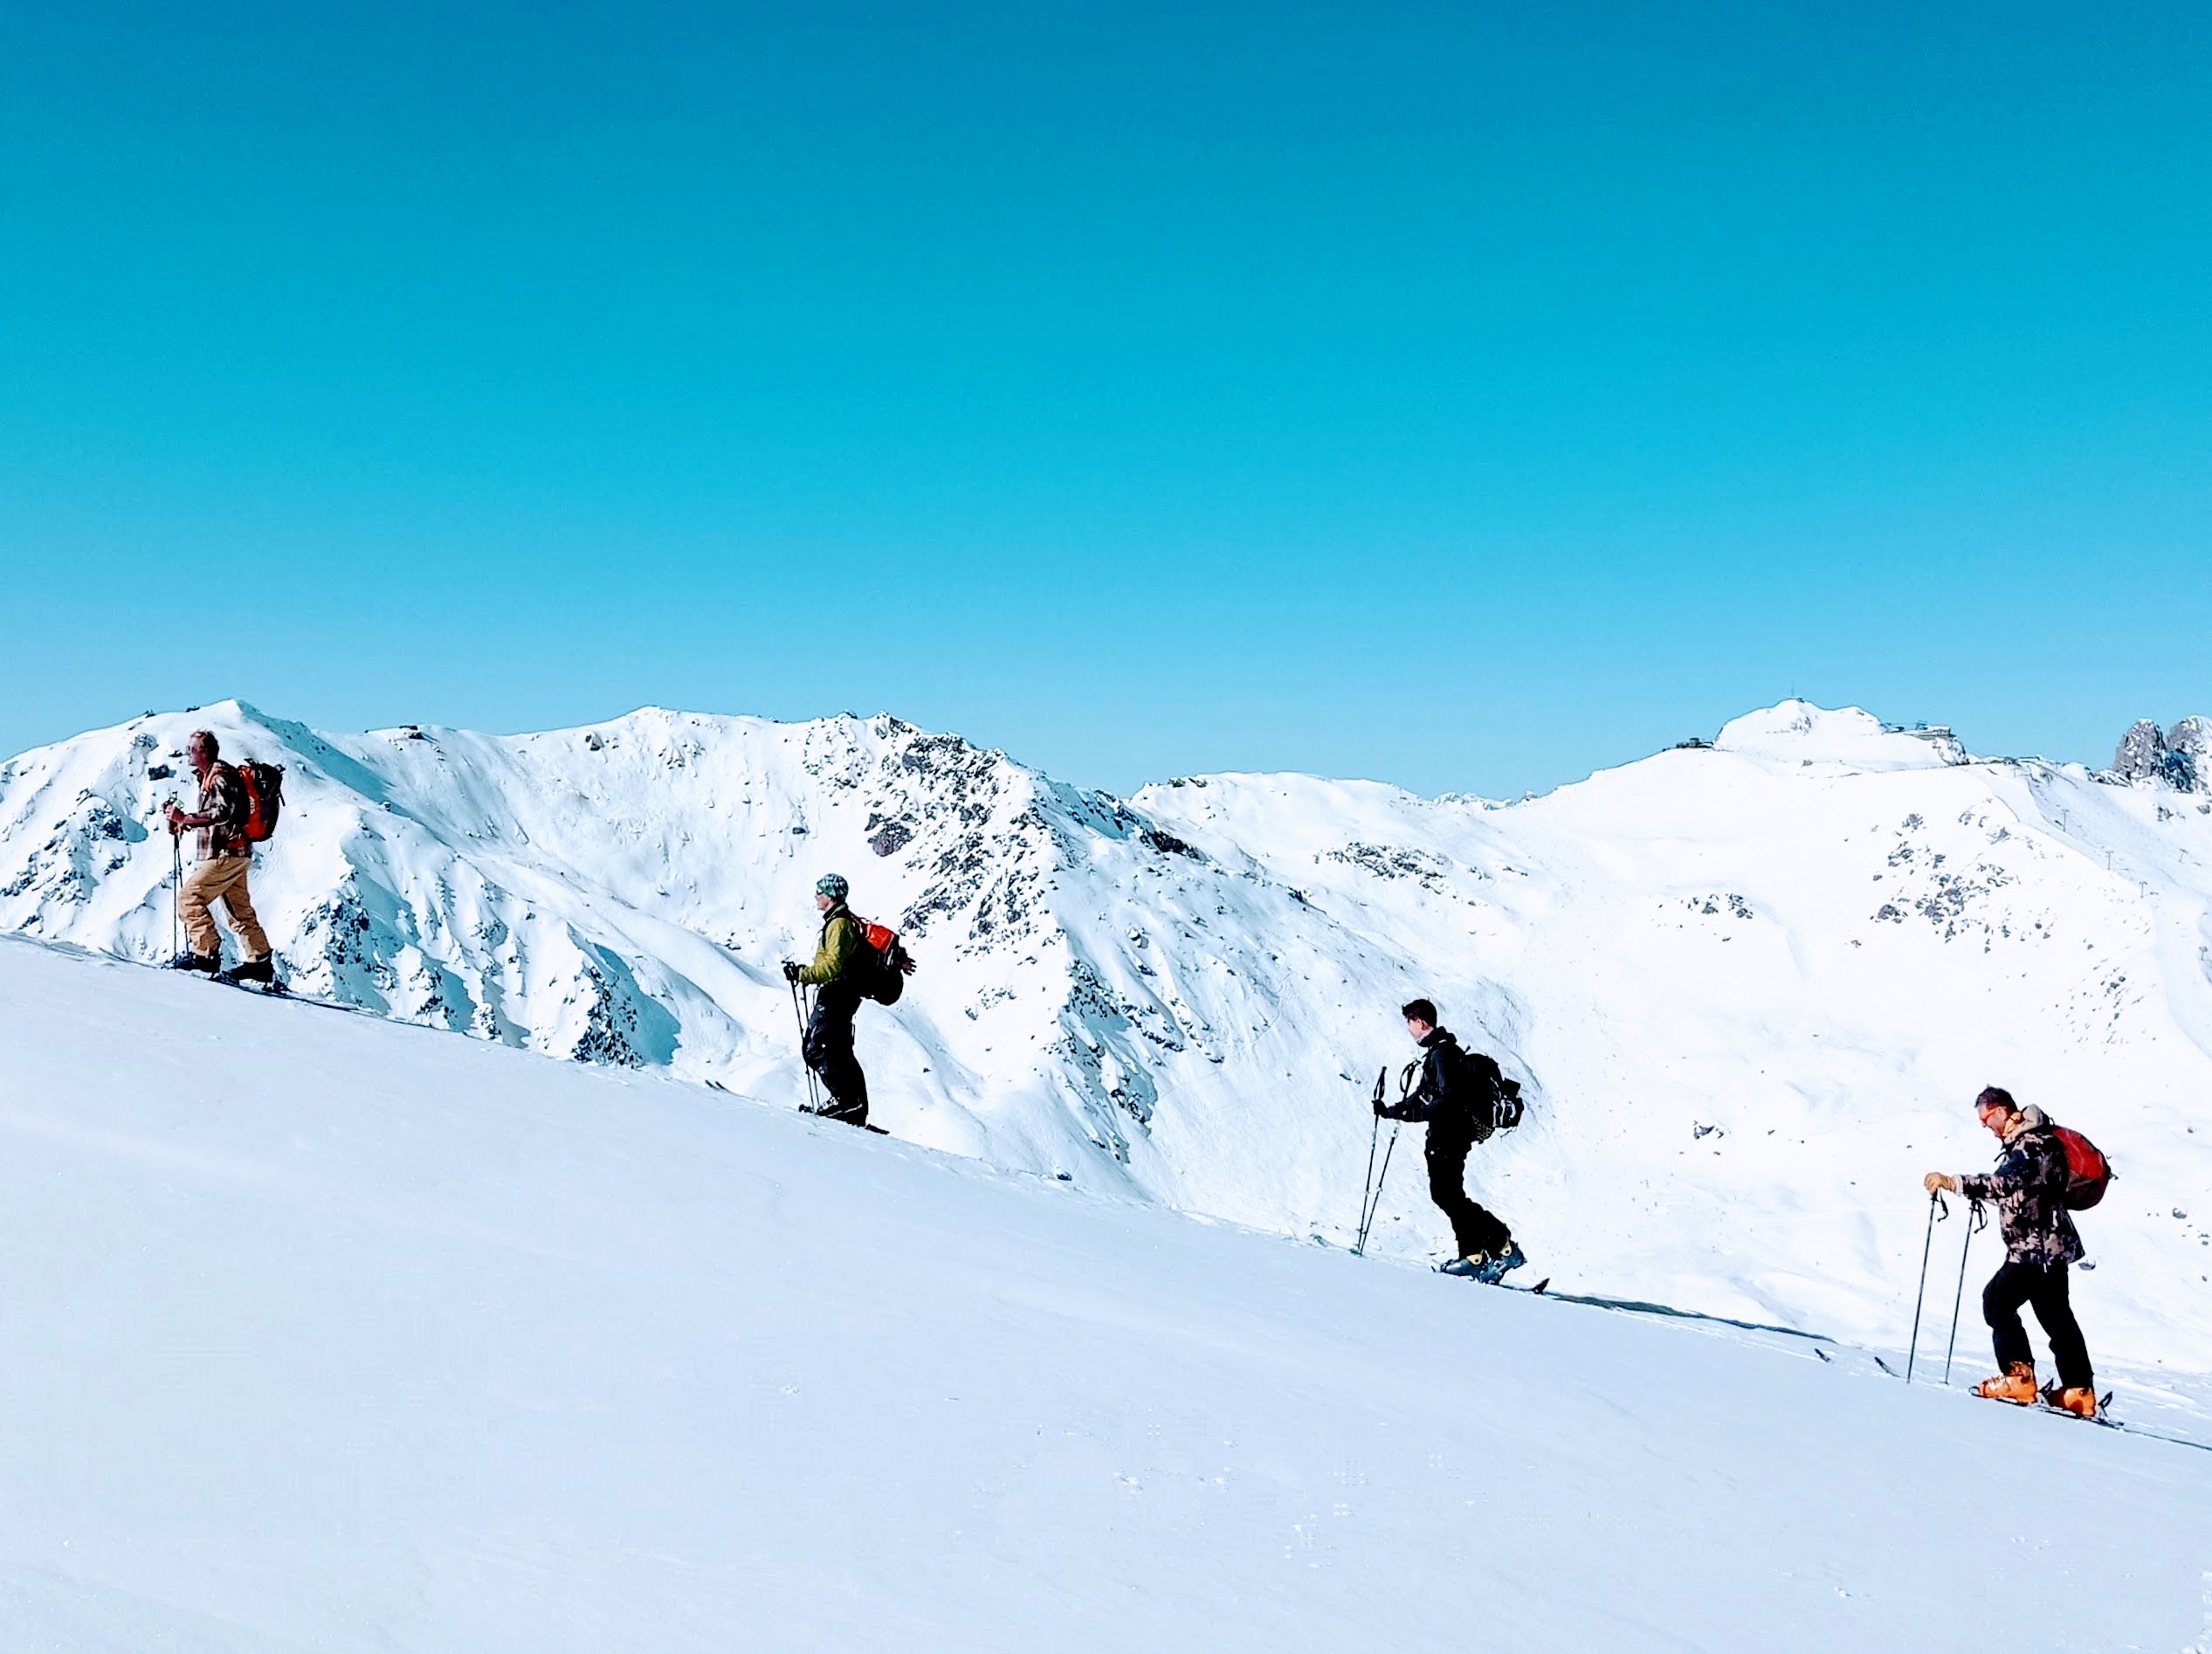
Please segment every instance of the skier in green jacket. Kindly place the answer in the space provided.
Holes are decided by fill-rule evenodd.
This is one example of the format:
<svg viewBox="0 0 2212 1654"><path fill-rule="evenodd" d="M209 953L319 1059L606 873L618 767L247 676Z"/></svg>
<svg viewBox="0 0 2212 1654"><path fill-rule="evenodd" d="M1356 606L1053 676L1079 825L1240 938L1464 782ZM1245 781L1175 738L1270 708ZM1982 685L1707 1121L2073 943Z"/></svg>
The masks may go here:
<svg viewBox="0 0 2212 1654"><path fill-rule="evenodd" d="M832 873L817 880L815 900L823 918L820 942L812 962L803 967L787 960L782 966L786 980L817 989L816 999L803 1039L803 1060L820 1078L832 1101L822 1110L823 1116L858 1126L867 1124L868 1101L866 1079L854 1052L853 1018L865 995L858 972L865 960L867 943L859 922L846 906L849 886L844 877Z"/></svg>

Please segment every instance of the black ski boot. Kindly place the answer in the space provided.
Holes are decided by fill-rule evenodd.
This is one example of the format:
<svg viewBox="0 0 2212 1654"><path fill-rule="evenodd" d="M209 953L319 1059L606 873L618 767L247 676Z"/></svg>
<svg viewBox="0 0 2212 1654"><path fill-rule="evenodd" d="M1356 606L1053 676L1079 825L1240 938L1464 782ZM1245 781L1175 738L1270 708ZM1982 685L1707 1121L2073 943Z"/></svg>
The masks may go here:
<svg viewBox="0 0 2212 1654"><path fill-rule="evenodd" d="M274 989L280 986L274 976L272 958L265 957L259 960L245 961L224 974L228 981L238 983L258 982Z"/></svg>
<svg viewBox="0 0 2212 1654"><path fill-rule="evenodd" d="M191 953L178 954L170 963L170 969L201 972L214 976L220 972L220 955L205 955Z"/></svg>
<svg viewBox="0 0 2212 1654"><path fill-rule="evenodd" d="M1509 1239L1505 1251L1491 1258L1482 1266L1473 1272L1473 1278L1486 1284L1501 1285L1506 1272L1524 1265L1526 1259L1517 1241Z"/></svg>

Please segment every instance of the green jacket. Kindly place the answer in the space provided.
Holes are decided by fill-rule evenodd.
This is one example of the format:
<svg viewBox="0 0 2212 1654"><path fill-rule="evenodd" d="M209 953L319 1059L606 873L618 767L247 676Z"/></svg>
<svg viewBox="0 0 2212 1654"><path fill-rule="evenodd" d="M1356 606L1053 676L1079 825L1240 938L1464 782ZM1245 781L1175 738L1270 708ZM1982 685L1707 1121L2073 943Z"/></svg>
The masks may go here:
<svg viewBox="0 0 2212 1654"><path fill-rule="evenodd" d="M861 925L842 901L832 906L824 915L821 940L812 963L802 969L798 981L808 985L819 986L830 983L853 972L866 945Z"/></svg>

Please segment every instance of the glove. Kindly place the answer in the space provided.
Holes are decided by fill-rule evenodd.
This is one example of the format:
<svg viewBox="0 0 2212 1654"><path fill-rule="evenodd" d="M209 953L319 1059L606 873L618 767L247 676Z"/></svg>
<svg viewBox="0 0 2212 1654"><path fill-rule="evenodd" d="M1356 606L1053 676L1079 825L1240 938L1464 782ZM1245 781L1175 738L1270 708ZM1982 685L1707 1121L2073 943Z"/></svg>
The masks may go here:
<svg viewBox="0 0 2212 1654"><path fill-rule="evenodd" d="M1372 1099L1374 1114L1379 1119L1385 1117L1385 1106L1380 1098Z"/></svg>
<svg viewBox="0 0 2212 1654"><path fill-rule="evenodd" d="M782 962L782 970L784 979L789 982L796 984L800 978L802 967L795 961L788 960Z"/></svg>
<svg viewBox="0 0 2212 1654"><path fill-rule="evenodd" d="M1924 1179L1924 1188L1933 1194L1940 1189L1955 1193L1960 1192L1960 1181L1957 1177L1938 1172L1930 1172Z"/></svg>

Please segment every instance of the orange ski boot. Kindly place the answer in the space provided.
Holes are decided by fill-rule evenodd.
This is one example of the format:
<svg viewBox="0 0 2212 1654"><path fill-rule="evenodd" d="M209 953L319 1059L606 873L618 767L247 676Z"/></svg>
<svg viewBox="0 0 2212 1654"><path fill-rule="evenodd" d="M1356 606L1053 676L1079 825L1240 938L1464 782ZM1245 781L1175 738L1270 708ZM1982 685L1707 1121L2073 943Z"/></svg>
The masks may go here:
<svg viewBox="0 0 2212 1654"><path fill-rule="evenodd" d="M2032 1405L2039 1400L2033 1366L2024 1362L2013 1362L2004 1375L1989 1378L1975 1387L1974 1393L1984 1398L1999 1400L2022 1406Z"/></svg>
<svg viewBox="0 0 2212 1654"><path fill-rule="evenodd" d="M2097 1396L2092 1388L2068 1388L2056 1397L2054 1403L2058 1409L2085 1420L2094 1420L2098 1414Z"/></svg>

